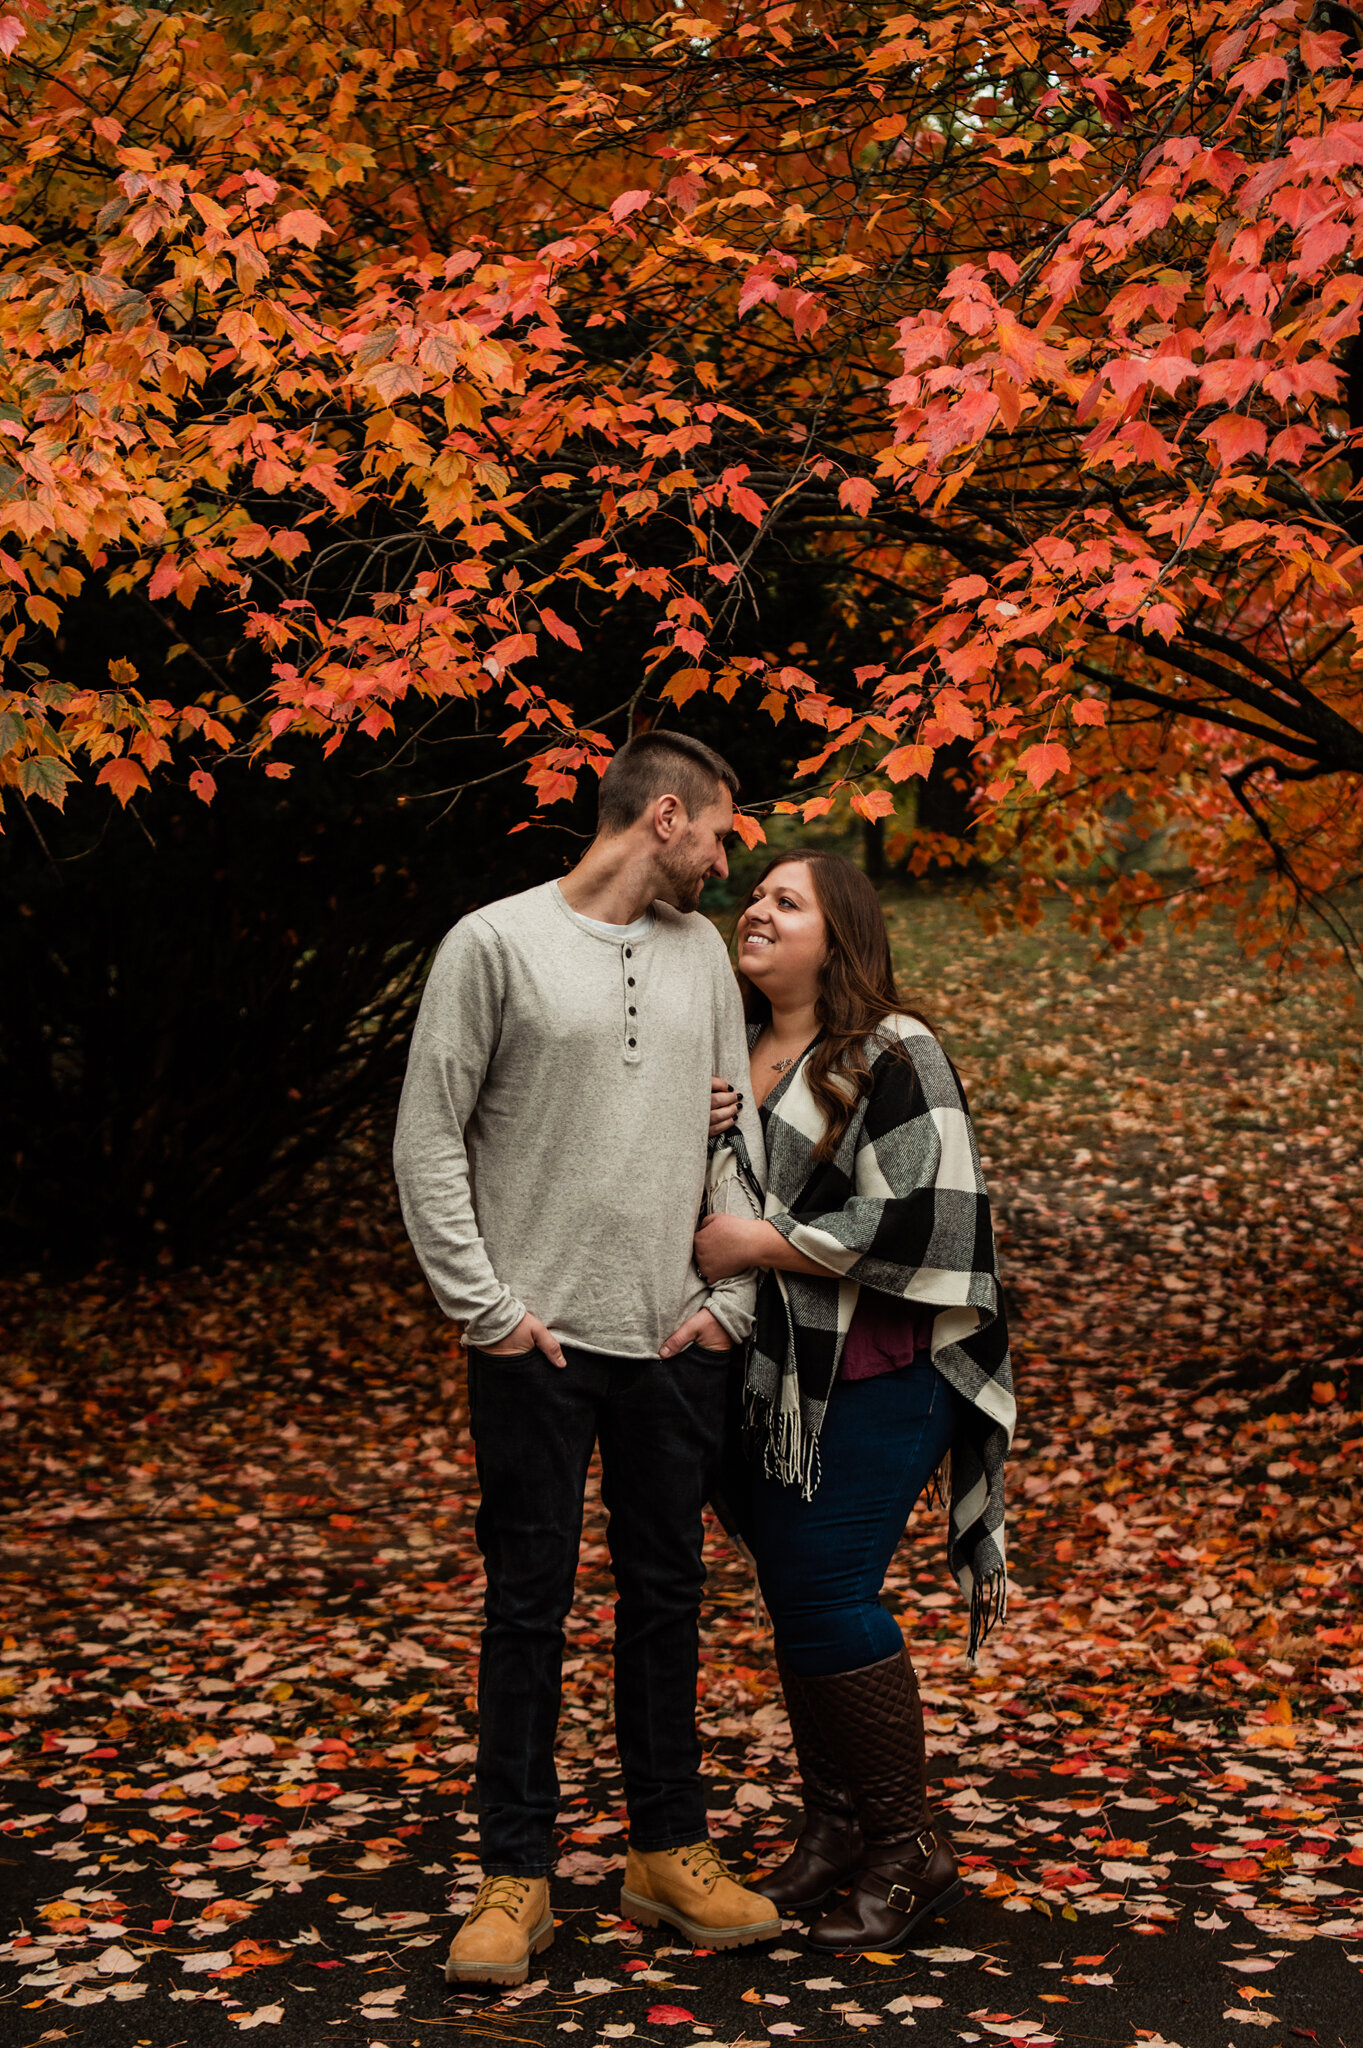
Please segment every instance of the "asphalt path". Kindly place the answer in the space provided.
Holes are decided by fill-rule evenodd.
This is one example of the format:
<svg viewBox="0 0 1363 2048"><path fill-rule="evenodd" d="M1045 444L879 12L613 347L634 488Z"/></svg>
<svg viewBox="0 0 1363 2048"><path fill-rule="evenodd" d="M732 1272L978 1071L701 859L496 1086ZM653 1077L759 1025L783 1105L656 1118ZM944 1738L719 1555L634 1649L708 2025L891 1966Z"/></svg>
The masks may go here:
<svg viewBox="0 0 1363 2048"><path fill-rule="evenodd" d="M1157 1930L1036 1910L970 1896L952 1916L923 1930L903 1958L832 1957L809 1950L795 1926L766 1947L699 1955L665 1930L640 1932L618 1919L618 1870L590 1884L555 1882L556 1938L521 1993L447 1991L440 1968L452 1928L437 1867L468 1839L468 1824L431 1796L408 1862L372 1879L359 1907L353 1871L328 1897L321 1864L302 1901L297 1885L258 1906L249 1929L263 1951L276 1941L286 1959L227 1979L181 1975L188 1943L167 1922L158 1871L124 1875L124 1946L142 1954L145 1993L128 2001L59 2006L8 1973L0 2003L0 2043L15 2048L68 2040L96 2048L211 2048L248 2032L297 2048L434 2048L434 2043L503 2041L563 2048L712 2041L728 2047L844 2041L852 2034L911 2027L918 2043L1099 2043L1111 2048L1287 2048L1298 2040L1342 2048L1363 2045L1363 1953L1346 1942L1323 1939L1274 1945L1234 1912L1216 1913L1195 1858L1177 1859L1170 1888L1180 1914ZM61 1894L72 1871L39 1855L49 1843L10 1836L0 1854L0 1892L7 1927L44 1928L35 1908ZM356 1914L412 1917L397 1937L356 1928ZM737 1869L753 1869L757 1851L740 1830L724 1846Z"/></svg>

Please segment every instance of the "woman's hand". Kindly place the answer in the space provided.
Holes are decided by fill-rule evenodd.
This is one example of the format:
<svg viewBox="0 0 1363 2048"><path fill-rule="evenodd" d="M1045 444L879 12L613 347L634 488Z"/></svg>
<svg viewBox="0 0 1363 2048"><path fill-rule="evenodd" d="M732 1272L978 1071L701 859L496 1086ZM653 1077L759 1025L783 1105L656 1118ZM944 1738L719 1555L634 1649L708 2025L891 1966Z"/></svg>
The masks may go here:
<svg viewBox="0 0 1363 2048"><path fill-rule="evenodd" d="M722 1280L743 1272L756 1263L758 1254L767 1226L753 1220L719 1213L705 1219L696 1233L693 1250L696 1264L706 1282L712 1286Z"/></svg>
<svg viewBox="0 0 1363 2048"><path fill-rule="evenodd" d="M710 1100L709 1136L713 1137L722 1133L733 1126L736 1121L742 1098L722 1077L712 1076Z"/></svg>

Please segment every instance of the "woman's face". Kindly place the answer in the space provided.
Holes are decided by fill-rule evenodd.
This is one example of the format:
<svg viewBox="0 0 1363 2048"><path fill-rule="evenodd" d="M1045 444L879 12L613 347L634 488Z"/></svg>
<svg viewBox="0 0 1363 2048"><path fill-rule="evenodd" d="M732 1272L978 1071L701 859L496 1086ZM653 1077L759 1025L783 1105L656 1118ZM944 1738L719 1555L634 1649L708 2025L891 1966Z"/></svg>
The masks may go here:
<svg viewBox="0 0 1363 2048"><path fill-rule="evenodd" d="M739 921L737 933L738 964L743 974L770 999L781 1005L813 1000L827 949L827 933L807 861L784 862L759 882Z"/></svg>

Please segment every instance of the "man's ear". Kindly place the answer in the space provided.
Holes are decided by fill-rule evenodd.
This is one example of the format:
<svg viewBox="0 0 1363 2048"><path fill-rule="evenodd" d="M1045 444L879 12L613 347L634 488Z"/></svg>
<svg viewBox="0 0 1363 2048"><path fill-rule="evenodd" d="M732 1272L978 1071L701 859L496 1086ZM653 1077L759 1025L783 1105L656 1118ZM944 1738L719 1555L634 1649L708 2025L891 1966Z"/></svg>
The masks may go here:
<svg viewBox="0 0 1363 2048"><path fill-rule="evenodd" d="M653 812L654 829L660 839L668 841L684 828L687 822L687 814L679 798L670 794L665 794L654 801Z"/></svg>

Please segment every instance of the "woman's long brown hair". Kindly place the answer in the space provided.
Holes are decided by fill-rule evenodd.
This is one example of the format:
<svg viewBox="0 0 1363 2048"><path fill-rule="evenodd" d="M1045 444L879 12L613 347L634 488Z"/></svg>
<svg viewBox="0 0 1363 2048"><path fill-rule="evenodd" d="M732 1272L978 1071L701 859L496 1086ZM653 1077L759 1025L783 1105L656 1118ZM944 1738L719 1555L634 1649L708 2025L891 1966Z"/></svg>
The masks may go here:
<svg viewBox="0 0 1363 2048"><path fill-rule="evenodd" d="M825 1119L825 1128L813 1156L823 1162L833 1157L862 1095L869 1090L871 1077L864 1041L892 1014L906 1014L928 1024L923 1014L904 1002L897 987L885 922L876 891L863 872L845 857L822 849L792 850L776 855L761 872L754 888L782 865L806 863L827 933L827 952L820 974L815 1010L822 1032L806 1067L810 1089ZM747 1019L765 1025L771 1020L770 1000L739 970L738 977ZM896 1053L906 1059L910 1056L896 1036L889 1041Z"/></svg>

